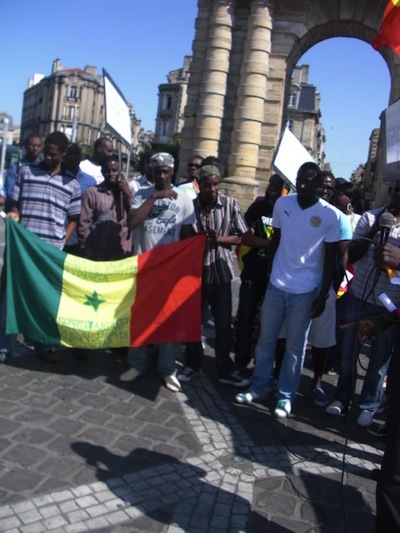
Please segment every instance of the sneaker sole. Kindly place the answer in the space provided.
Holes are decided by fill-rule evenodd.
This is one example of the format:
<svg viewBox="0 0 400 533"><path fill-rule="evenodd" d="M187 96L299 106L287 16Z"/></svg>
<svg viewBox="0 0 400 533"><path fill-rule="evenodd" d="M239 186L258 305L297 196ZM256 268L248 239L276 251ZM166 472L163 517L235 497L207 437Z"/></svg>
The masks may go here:
<svg viewBox="0 0 400 533"><path fill-rule="evenodd" d="M290 413L286 411L280 410L279 411L275 410L274 412L274 416L278 418L288 418L290 415Z"/></svg>
<svg viewBox="0 0 400 533"><path fill-rule="evenodd" d="M250 381L246 381L241 383L236 383L229 380L228 379L220 378L219 381L220 383L240 388L248 387L250 383Z"/></svg>

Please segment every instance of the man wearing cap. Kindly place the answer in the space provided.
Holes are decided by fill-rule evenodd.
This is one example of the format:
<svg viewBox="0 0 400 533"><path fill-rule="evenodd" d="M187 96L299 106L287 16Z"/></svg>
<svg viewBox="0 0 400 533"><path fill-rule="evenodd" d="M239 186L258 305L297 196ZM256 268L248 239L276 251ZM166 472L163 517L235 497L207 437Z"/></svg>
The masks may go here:
<svg viewBox="0 0 400 533"><path fill-rule="evenodd" d="M171 180L174 170L174 159L170 154L161 152L153 155L150 160L150 165L153 170L154 185L140 188L131 201L128 219L128 227L133 230L133 250L135 255L141 254L158 246L174 242L193 235L194 207L190 197L172 185ZM174 392L181 391L180 383L176 377L176 358L178 345L173 343L158 344L158 371L164 380L168 389ZM148 346L130 348L128 354L128 362L131 368L121 375L120 380L125 382L132 381L146 372L149 360L148 353Z"/></svg>
<svg viewBox="0 0 400 533"><path fill-rule="evenodd" d="M233 277L233 267L231 251L231 246L240 243L242 235L248 231L247 226L236 199L219 193L219 187L221 180L219 168L213 165L206 165L200 169L198 176L199 186L199 193L194 202L196 221L194 228L197 233L206 233L207 238L205 246L202 285L202 304L209 303L214 318L215 326L215 358L219 381L225 384L241 387L248 385L249 381L234 370L234 364L230 356L231 338L232 299L231 292L231 281ZM185 367L179 376L179 380L188 383L200 368L203 356L203 345L199 342L186 344L185 361Z"/></svg>

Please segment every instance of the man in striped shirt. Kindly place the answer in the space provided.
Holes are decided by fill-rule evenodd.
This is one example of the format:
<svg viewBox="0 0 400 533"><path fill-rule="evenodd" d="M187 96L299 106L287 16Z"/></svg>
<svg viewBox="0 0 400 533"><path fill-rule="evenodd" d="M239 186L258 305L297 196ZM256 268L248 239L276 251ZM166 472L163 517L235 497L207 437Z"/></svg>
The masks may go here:
<svg viewBox="0 0 400 533"><path fill-rule="evenodd" d="M248 229L238 203L234 198L219 193L219 187L221 180L219 169L213 165L206 165L200 169L198 176L199 188L199 194L194 202L196 221L194 228L197 233L205 233L207 237L204 254L202 288L202 303L210 305L215 324L215 356L219 382L226 384L241 387L248 385L249 381L234 370L234 364L230 356L232 306L231 283L233 276L233 266L230 246L240 244L242 234L246 233ZM187 343L185 354L186 366L178 377L181 382L189 382L200 368L203 356L202 343Z"/></svg>
<svg viewBox="0 0 400 533"><path fill-rule="evenodd" d="M62 161L67 151L69 142L66 136L60 132L53 132L46 137L44 152L44 159L37 168L26 166L21 168L12 196L13 204L7 216L13 218L48 243L61 250L76 228L81 208L81 197L80 186L77 180L67 173ZM0 351L4 360L7 354L7 344L5 336L5 314L2 309L6 302L3 297L0 312ZM37 344L35 348L45 362L53 363L58 361L51 347ZM12 352L12 345L8 344L8 350Z"/></svg>
<svg viewBox="0 0 400 533"><path fill-rule="evenodd" d="M36 169L28 166L21 168L16 185L12 194L13 205L10 210L10 216L21 223L25 227L50 244L61 250L73 232L76 228L81 208L81 197L80 186L77 180L67 173L62 163L62 159L65 155L69 144L66 136L60 132L53 132L46 137L44 152L44 160Z"/></svg>

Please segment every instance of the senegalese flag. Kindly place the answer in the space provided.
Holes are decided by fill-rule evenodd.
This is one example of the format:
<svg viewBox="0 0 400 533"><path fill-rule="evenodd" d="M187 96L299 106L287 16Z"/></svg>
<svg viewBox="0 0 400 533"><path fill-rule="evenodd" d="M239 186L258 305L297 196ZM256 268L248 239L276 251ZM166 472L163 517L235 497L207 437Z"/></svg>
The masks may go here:
<svg viewBox="0 0 400 533"><path fill-rule="evenodd" d="M385 10L382 23L379 32L372 43L373 49L380 50L384 46L391 48L395 51L398 56L400 56L400 0L389 0L388 4Z"/></svg>
<svg viewBox="0 0 400 533"><path fill-rule="evenodd" d="M6 220L7 329L7 334L21 333L38 342L80 348L104 348L134 346L171 342L186 342L199 341L201 337L201 279L205 236L200 236L161 246L143 254L118 261L102 262L91 261L59 251L13 220Z"/></svg>

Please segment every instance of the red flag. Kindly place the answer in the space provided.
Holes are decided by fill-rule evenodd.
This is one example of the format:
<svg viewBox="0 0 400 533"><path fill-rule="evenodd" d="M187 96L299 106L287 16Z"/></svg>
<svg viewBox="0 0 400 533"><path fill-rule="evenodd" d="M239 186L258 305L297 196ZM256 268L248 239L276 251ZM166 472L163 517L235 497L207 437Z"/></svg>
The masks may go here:
<svg viewBox="0 0 400 533"><path fill-rule="evenodd" d="M400 58L400 0L390 0L385 10L383 20L379 31L372 44L372 45L375 50L380 50L383 45L393 49Z"/></svg>

